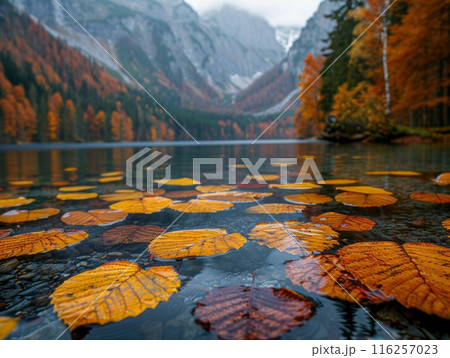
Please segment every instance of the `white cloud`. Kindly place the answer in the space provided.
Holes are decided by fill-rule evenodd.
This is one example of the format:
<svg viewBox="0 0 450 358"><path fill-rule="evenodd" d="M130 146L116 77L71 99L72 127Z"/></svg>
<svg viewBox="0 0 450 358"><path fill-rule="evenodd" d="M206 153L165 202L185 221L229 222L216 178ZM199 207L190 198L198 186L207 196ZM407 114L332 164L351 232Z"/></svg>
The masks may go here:
<svg viewBox="0 0 450 358"><path fill-rule="evenodd" d="M229 4L237 8L243 9L267 19L274 26L282 25L303 27L306 23L307 19L317 10L321 0L184 0L188 3L199 13L203 14L213 9L217 9L225 4Z"/></svg>

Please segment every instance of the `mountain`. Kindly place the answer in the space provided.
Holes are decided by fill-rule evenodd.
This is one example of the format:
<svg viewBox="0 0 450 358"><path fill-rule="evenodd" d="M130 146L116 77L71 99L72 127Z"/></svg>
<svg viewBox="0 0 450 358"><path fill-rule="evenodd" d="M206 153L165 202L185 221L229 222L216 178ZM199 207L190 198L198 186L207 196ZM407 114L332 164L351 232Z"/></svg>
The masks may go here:
<svg viewBox="0 0 450 358"><path fill-rule="evenodd" d="M300 36L294 43L284 58L271 69L238 94L235 99L235 107L246 112L260 112L260 114L271 114L282 111L283 104L290 104L289 99L293 99L297 92L296 85L298 74L302 71L304 58L310 52L316 55L322 52L326 45L324 41L327 37L328 33L334 28L334 22L326 17L339 7L339 2L328 0L324 0L302 30Z"/></svg>
<svg viewBox="0 0 450 358"><path fill-rule="evenodd" d="M276 39L280 45L284 48L286 53L290 50L293 44L299 37L301 33L301 29L299 27L291 26L278 26L275 28L276 34Z"/></svg>

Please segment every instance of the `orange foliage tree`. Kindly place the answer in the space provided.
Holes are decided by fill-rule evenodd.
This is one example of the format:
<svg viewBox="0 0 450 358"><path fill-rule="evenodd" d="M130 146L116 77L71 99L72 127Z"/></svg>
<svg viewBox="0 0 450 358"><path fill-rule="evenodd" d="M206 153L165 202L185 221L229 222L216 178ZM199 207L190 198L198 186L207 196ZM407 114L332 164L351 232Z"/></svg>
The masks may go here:
<svg viewBox="0 0 450 358"><path fill-rule="evenodd" d="M126 113L123 109L120 101L116 101L116 111L113 111L111 117L111 131L113 140L118 141L131 141L134 139L133 124L132 120Z"/></svg>

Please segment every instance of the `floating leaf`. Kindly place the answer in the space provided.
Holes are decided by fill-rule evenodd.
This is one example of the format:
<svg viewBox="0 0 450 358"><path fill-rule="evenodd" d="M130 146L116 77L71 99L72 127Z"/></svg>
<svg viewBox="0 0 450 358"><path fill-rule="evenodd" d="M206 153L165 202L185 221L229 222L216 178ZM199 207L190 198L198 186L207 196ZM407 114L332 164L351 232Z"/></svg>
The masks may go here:
<svg viewBox="0 0 450 358"><path fill-rule="evenodd" d="M237 250L244 245L246 241L245 237L237 233L228 234L226 230L220 229L199 229L195 230L187 230L171 232L161 235L158 239L149 244L149 251L157 257L161 259L177 259L202 256L210 256L225 253L233 249Z"/></svg>
<svg viewBox="0 0 450 358"><path fill-rule="evenodd" d="M18 186L16 187L23 186L32 186L34 183L34 181L30 180L24 180L20 181L11 181L10 180L9 185L14 186Z"/></svg>
<svg viewBox="0 0 450 358"><path fill-rule="evenodd" d="M249 183L245 183L247 184L241 183L240 183L236 185L240 188L249 189L257 189L267 187L267 184L264 184L255 182L251 182Z"/></svg>
<svg viewBox="0 0 450 358"><path fill-rule="evenodd" d="M188 202L184 203L185 202L177 202L170 204L169 208L180 212L193 213L212 213L224 211L234 206L233 204L228 202L214 201L203 199L193 199Z"/></svg>
<svg viewBox="0 0 450 358"><path fill-rule="evenodd" d="M230 165L230 168L234 168L243 169L248 167L244 164L233 164L235 165Z"/></svg>
<svg viewBox="0 0 450 358"><path fill-rule="evenodd" d="M200 194L202 193L196 190L182 190L180 191L175 191L166 193L165 196L169 198L182 198L195 197Z"/></svg>
<svg viewBox="0 0 450 358"><path fill-rule="evenodd" d="M349 192L345 192L335 196L335 200L348 206L363 207L378 207L390 205L394 204L398 201L396 198L390 195L380 194L374 194L370 195L359 193Z"/></svg>
<svg viewBox="0 0 450 358"><path fill-rule="evenodd" d="M26 210L12 210L0 215L0 222L9 224L25 222L48 218L48 217L53 216L59 214L60 210L55 208L44 208L46 209Z"/></svg>
<svg viewBox="0 0 450 358"><path fill-rule="evenodd" d="M99 183L107 183L118 182L123 180L123 176L116 176L112 177L103 177L98 180Z"/></svg>
<svg viewBox="0 0 450 358"><path fill-rule="evenodd" d="M317 256L312 256L299 260L290 261L286 263L285 270L286 276L293 284L304 287L307 291L351 302L363 302L375 304L388 300L378 292L371 291L348 273L340 262L338 256L334 255L319 255Z"/></svg>
<svg viewBox="0 0 450 358"><path fill-rule="evenodd" d="M70 182L66 180L62 180L62 179L60 180L55 180L51 182L51 185L54 187L64 187L69 185L70 183Z"/></svg>
<svg viewBox="0 0 450 358"><path fill-rule="evenodd" d="M114 193L123 194L127 194L139 192L137 190L131 189L119 189L114 191L116 192Z"/></svg>
<svg viewBox="0 0 450 358"><path fill-rule="evenodd" d="M377 224L372 220L367 218L355 216L350 216L341 214L334 212L329 212L312 218L311 221L318 224L324 224L329 226L338 231L354 231L361 232L370 230Z"/></svg>
<svg viewBox="0 0 450 358"><path fill-rule="evenodd" d="M14 196L12 195L14 194L7 193L5 194L0 194L0 200L8 199Z"/></svg>
<svg viewBox="0 0 450 358"><path fill-rule="evenodd" d="M430 193L418 192L410 195L411 199L423 202L441 204L446 204L450 203L450 195L434 193Z"/></svg>
<svg viewBox="0 0 450 358"><path fill-rule="evenodd" d="M320 225L309 223L301 223L297 221L287 221L283 223L269 223L263 222L256 225L249 233L249 239L255 240L261 245L265 245L271 248L275 248L283 252L287 252L294 255L306 256L315 252L322 252L340 244L337 240L339 234L326 225Z"/></svg>
<svg viewBox="0 0 450 358"><path fill-rule="evenodd" d="M167 192L164 189L152 188L151 192L143 191L145 197L146 196L161 196L165 194Z"/></svg>
<svg viewBox="0 0 450 358"><path fill-rule="evenodd" d="M96 193L68 193L64 194L59 194L55 197L57 197L57 199L66 201L67 200L84 200L93 199L98 197L98 194Z"/></svg>
<svg viewBox="0 0 450 358"><path fill-rule="evenodd" d="M78 192L90 190L96 188L96 186L64 186L66 187L61 187L60 186L59 191L64 192Z"/></svg>
<svg viewBox="0 0 450 358"><path fill-rule="evenodd" d="M42 252L46 252L54 250L58 250L70 245L77 243L87 238L88 234L85 232L77 230L70 230L55 229L47 231L30 233L6 237L0 240L0 260L23 255L30 255Z"/></svg>
<svg viewBox="0 0 450 358"><path fill-rule="evenodd" d="M200 195L200 197L208 200L215 201L222 201L234 203L240 203L253 202L262 198L272 196L272 193L265 193L249 192L231 191L227 191L229 192L208 193Z"/></svg>
<svg viewBox="0 0 450 358"><path fill-rule="evenodd" d="M434 180L435 183L442 186L445 186L450 184L450 172L446 172L441 174L435 179Z"/></svg>
<svg viewBox="0 0 450 358"><path fill-rule="evenodd" d="M260 175L253 176L255 175L250 175L250 178L254 180L261 181L272 181L277 180L281 177L277 174L260 174Z"/></svg>
<svg viewBox="0 0 450 358"><path fill-rule="evenodd" d="M402 245L389 241L385 242L370 242L354 244L340 249L338 255L342 263L348 272L371 290L378 290L387 297L392 297L407 308L416 308L428 314L433 314L446 319L450 319L450 249L438 245L426 243L406 243Z"/></svg>
<svg viewBox="0 0 450 358"><path fill-rule="evenodd" d="M73 173L77 171L78 169L75 167L66 167L68 168L64 168L64 172Z"/></svg>
<svg viewBox="0 0 450 358"><path fill-rule="evenodd" d="M51 301L59 318L73 330L81 326L92 324L98 324L102 325L111 322L117 322L129 317L136 317L148 308L154 309L162 301L167 301L173 293L177 292L180 285L179 277L172 266L156 266L145 270L135 263L124 261L107 263L93 270L82 273L68 279L54 291Z"/></svg>
<svg viewBox="0 0 450 358"><path fill-rule="evenodd" d="M288 195L283 198L287 201L296 204L300 204L315 205L327 203L332 201L334 200L330 197L326 195L320 194L291 194L293 195Z"/></svg>
<svg viewBox="0 0 450 358"><path fill-rule="evenodd" d="M231 185L212 185L208 186L197 186L195 189L198 191L203 193L220 192L232 190L237 188L237 186Z"/></svg>
<svg viewBox="0 0 450 358"><path fill-rule="evenodd" d="M359 180L349 179L329 179L321 181L321 184L326 185L347 185L354 184L359 182Z"/></svg>
<svg viewBox="0 0 450 358"><path fill-rule="evenodd" d="M304 183L300 183L282 184L271 184L270 183L269 188L274 188L290 190L298 190L309 189L320 188L320 186L313 183L305 182Z"/></svg>
<svg viewBox="0 0 450 358"><path fill-rule="evenodd" d="M86 212L80 211L76 211L68 212L62 216L61 220L68 225L92 226L96 225L101 226L105 226L114 224L121 221L127 217L127 213L123 211L119 210L99 209L101 210L93 210Z"/></svg>
<svg viewBox="0 0 450 358"><path fill-rule="evenodd" d="M447 219L443 221L442 224L445 229L450 230L450 219Z"/></svg>
<svg viewBox="0 0 450 358"><path fill-rule="evenodd" d="M109 172L103 173L102 172L101 177L118 177L123 175L123 172L121 171L113 171L115 172Z"/></svg>
<svg viewBox="0 0 450 358"><path fill-rule="evenodd" d="M19 197L17 198L0 200L0 208L4 208L15 207L19 206L26 205L35 201L35 199L28 199L23 197Z"/></svg>
<svg viewBox="0 0 450 358"><path fill-rule="evenodd" d="M382 176L386 175L391 176L419 176L422 174L421 173L413 171L370 171L372 172L367 172L364 174L368 175L372 175L377 176L382 175Z"/></svg>
<svg viewBox="0 0 450 358"><path fill-rule="evenodd" d="M306 207L302 205L284 204L263 204L261 205L257 205L246 209L246 213L267 214L267 213L272 214L298 213L303 211Z"/></svg>
<svg viewBox="0 0 450 358"><path fill-rule="evenodd" d="M13 233L13 230L11 229L0 229L0 239L8 236L12 233Z"/></svg>
<svg viewBox="0 0 450 358"><path fill-rule="evenodd" d="M13 331L17 324L19 320L20 319L16 318L4 317L0 316L0 340L4 339Z"/></svg>
<svg viewBox="0 0 450 358"><path fill-rule="evenodd" d="M160 180L156 180L153 182L157 183L161 183L168 186L187 186L200 185L201 183L197 181L190 178L181 178L177 179L171 179L166 182L162 183L162 181Z"/></svg>
<svg viewBox="0 0 450 358"><path fill-rule="evenodd" d="M134 243L140 243L144 242L148 243L163 233L166 230L158 226L148 225L143 226L133 225L124 225L111 229L107 231L103 234L103 244L106 245L127 244Z"/></svg>
<svg viewBox="0 0 450 358"><path fill-rule="evenodd" d="M313 315L313 303L298 293L287 289L263 288L240 286L230 286L212 291L201 300L194 312L200 324L207 329L213 331L220 339L276 339L293 328L301 326Z"/></svg>
<svg viewBox="0 0 450 358"><path fill-rule="evenodd" d="M115 202L127 200L134 200L139 199L143 197L143 193L141 192L131 191L133 192L127 193L121 193L105 194L100 196L100 199L109 202Z"/></svg>
<svg viewBox="0 0 450 358"><path fill-rule="evenodd" d="M381 188L379 188L368 186L347 186L343 187L338 187L335 189L347 192L359 193L366 194L378 194L391 195L394 193L385 190Z"/></svg>
<svg viewBox="0 0 450 358"><path fill-rule="evenodd" d="M169 206L172 202L172 200L168 198L156 196L152 197L145 197L140 200L129 200L121 201L110 206L111 209L116 209L121 210L127 213L152 214L159 211Z"/></svg>

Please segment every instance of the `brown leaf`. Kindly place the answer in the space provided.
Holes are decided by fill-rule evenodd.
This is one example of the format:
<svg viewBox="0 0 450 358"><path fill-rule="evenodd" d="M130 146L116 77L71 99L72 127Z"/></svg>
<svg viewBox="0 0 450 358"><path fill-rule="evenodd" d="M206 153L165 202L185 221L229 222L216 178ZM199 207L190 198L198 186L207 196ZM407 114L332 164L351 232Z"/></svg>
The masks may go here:
<svg viewBox="0 0 450 358"><path fill-rule="evenodd" d="M166 230L158 226L148 225L143 226L133 225L124 225L109 230L102 234L103 244L106 245L127 244L134 243L144 243L142 242L150 243L154 239L163 233Z"/></svg>
<svg viewBox="0 0 450 358"><path fill-rule="evenodd" d="M430 193L418 192L410 195L411 199L423 202L441 204L446 204L450 203L450 195L434 193Z"/></svg>
<svg viewBox="0 0 450 358"><path fill-rule="evenodd" d="M46 209L26 210L12 210L0 215L0 222L11 224L16 223L32 221L40 219L43 219L59 214L60 210L55 208L44 208Z"/></svg>
<svg viewBox="0 0 450 358"><path fill-rule="evenodd" d="M302 326L307 320L313 316L313 303L298 293L284 288L279 289L271 288L261 288L241 286L232 286L224 288L216 289L203 298L193 313L198 317L198 322L207 329L212 330L220 339L277 339L284 333L295 327Z"/></svg>
<svg viewBox="0 0 450 358"><path fill-rule="evenodd" d="M57 288L53 294L51 302L54 306L54 310L63 321L73 330L78 327L90 324L103 324L120 321L128 317L136 317L148 308L154 308L162 301L167 301L173 293L177 292L180 285L179 277L172 266L156 266L145 270L135 263L124 261L117 261L102 265L96 269L82 273L70 278Z"/></svg>
<svg viewBox="0 0 450 358"><path fill-rule="evenodd" d="M303 205L283 204L263 204L261 205L257 205L246 209L246 213L267 214L267 213L272 214L298 213L303 211L307 207Z"/></svg>
<svg viewBox="0 0 450 358"><path fill-rule="evenodd" d="M92 210L87 212L79 211L68 212L62 216L61 220L68 225L92 226L96 225L101 226L105 226L114 224L121 221L127 217L127 213L120 210L99 209L101 210Z"/></svg>
<svg viewBox="0 0 450 358"><path fill-rule="evenodd" d="M298 204L315 205L327 203L332 201L334 200L330 197L326 195L320 194L291 194L293 195L288 195L284 197L285 200L293 203Z"/></svg>
<svg viewBox="0 0 450 358"><path fill-rule="evenodd" d="M12 229L0 229L0 239L10 235L10 234L14 232Z"/></svg>
<svg viewBox="0 0 450 358"><path fill-rule="evenodd" d="M0 240L0 260L23 255L30 255L42 252L46 252L54 250L58 250L86 239L89 235L85 232L78 230L70 230L55 229L47 231L30 233L6 237Z"/></svg>
<svg viewBox="0 0 450 358"><path fill-rule="evenodd" d="M396 198L390 195L380 194L371 194L371 195L359 193L349 192L345 192L335 196L335 200L348 206L363 207L378 207L390 205L395 204L398 200Z"/></svg>
<svg viewBox="0 0 450 358"><path fill-rule="evenodd" d="M371 230L377 223L370 219L362 217L345 215L333 212L329 212L312 218L311 221L318 224L324 224L329 226L338 231L353 231L362 232Z"/></svg>
<svg viewBox="0 0 450 358"><path fill-rule="evenodd" d="M140 200L127 200L123 201L110 205L110 208L113 209L121 210L125 212L130 213L149 214L157 212L169 206L172 202L172 200L168 198L156 196L155 197L145 197Z"/></svg>

